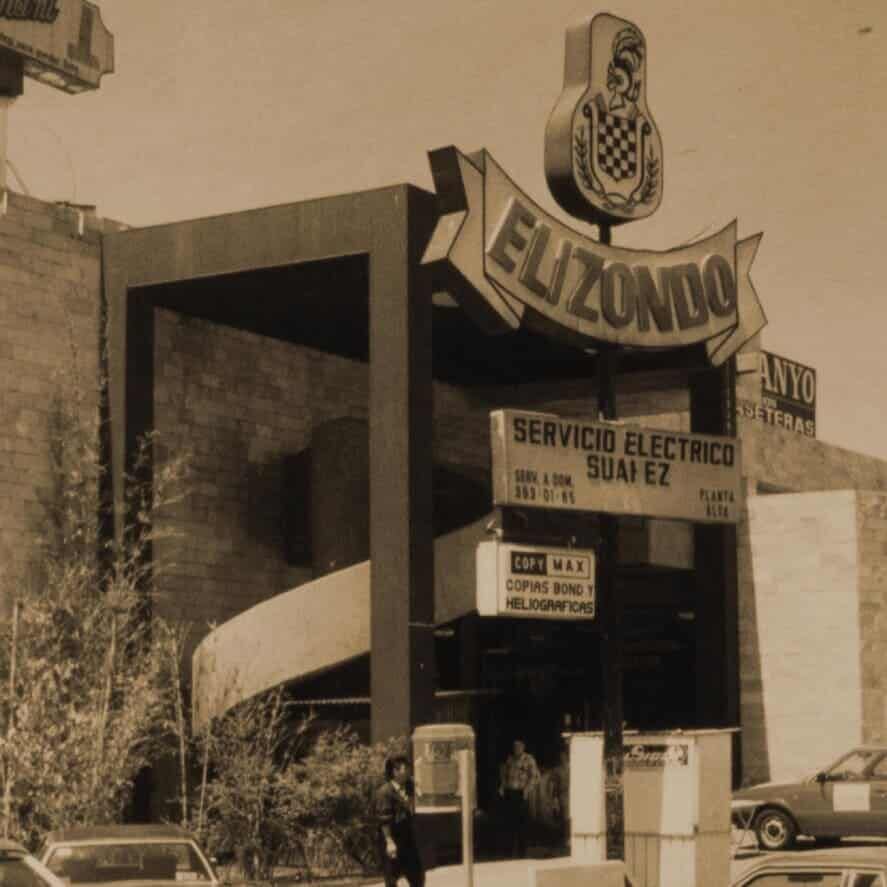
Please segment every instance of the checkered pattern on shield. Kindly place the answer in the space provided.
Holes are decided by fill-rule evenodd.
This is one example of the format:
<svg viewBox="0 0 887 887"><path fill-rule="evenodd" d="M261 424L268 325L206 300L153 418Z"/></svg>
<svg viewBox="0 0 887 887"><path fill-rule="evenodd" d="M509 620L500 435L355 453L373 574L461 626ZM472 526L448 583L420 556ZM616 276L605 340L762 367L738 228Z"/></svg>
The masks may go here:
<svg viewBox="0 0 887 887"><path fill-rule="evenodd" d="M615 180L634 177L637 172L637 130L636 121L604 112L598 118L597 158L600 168Z"/></svg>

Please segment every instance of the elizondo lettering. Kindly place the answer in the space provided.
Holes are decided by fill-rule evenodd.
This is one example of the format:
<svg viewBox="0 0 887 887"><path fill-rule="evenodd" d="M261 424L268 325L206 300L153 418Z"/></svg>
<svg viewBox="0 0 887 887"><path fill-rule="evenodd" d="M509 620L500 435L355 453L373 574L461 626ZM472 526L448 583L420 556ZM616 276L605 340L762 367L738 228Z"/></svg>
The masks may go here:
<svg viewBox="0 0 887 887"><path fill-rule="evenodd" d="M712 254L697 262L660 266L654 270L644 264L630 265L610 260L565 237L553 242L551 228L516 197L511 197L485 253L506 273L516 275L516 281L529 294L550 306L558 306L563 300L565 313L592 323L602 322L614 330L633 328L639 333L647 333L654 329L662 333L688 330L708 324L711 317L726 318L735 315L737 308L737 288L733 264L724 255ZM574 281L571 287L564 287L569 276ZM542 273L543 266L549 269L547 274ZM591 298L596 289L597 299Z"/></svg>

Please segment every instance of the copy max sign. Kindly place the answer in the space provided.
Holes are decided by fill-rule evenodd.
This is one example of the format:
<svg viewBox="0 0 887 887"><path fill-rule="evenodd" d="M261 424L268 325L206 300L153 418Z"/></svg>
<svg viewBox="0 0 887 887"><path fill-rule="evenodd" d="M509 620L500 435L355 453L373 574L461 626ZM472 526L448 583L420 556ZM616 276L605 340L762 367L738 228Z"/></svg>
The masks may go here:
<svg viewBox="0 0 887 887"><path fill-rule="evenodd" d="M478 613L483 616L503 616L523 618L590 620L596 616L595 575L595 559L592 551L507 544L492 540L479 543L477 551L477 593Z"/></svg>

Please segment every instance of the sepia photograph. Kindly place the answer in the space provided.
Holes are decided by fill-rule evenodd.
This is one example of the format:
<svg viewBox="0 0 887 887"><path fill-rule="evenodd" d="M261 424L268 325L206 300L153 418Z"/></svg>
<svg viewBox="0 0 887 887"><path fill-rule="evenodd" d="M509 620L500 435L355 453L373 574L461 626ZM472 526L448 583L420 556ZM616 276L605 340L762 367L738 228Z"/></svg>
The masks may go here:
<svg viewBox="0 0 887 887"><path fill-rule="evenodd" d="M484 0L0 0L0 883L13 887L396 887L786 887L887 887L887 417L882 386L887 179L887 6L880 0L623 0L618 4Z"/></svg>

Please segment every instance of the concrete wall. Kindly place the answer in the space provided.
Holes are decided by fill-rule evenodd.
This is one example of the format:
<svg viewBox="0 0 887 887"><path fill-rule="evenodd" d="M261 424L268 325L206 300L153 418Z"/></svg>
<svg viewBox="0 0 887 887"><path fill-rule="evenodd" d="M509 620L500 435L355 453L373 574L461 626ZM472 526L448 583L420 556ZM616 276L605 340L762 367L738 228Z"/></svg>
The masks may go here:
<svg viewBox="0 0 887 887"><path fill-rule="evenodd" d="M861 673L863 717L863 740L867 742L887 743L887 676L884 671L887 660L887 494L860 491L857 495L857 513L859 622L862 645Z"/></svg>
<svg viewBox="0 0 887 887"><path fill-rule="evenodd" d="M756 483L768 485L776 491L796 492L822 490L887 490L887 461L851 451L784 429L763 424L753 419L739 418L739 431L745 449L749 455L749 474Z"/></svg>
<svg viewBox="0 0 887 887"><path fill-rule="evenodd" d="M742 586L740 626L742 727L744 782L789 779L808 774L863 739L862 663L863 641L859 619L859 579L856 493L851 491L752 497L749 501L749 539L752 556L753 586Z"/></svg>

